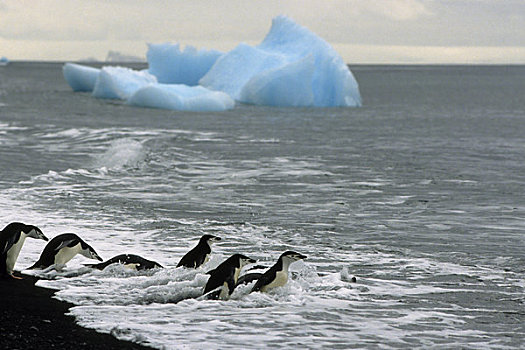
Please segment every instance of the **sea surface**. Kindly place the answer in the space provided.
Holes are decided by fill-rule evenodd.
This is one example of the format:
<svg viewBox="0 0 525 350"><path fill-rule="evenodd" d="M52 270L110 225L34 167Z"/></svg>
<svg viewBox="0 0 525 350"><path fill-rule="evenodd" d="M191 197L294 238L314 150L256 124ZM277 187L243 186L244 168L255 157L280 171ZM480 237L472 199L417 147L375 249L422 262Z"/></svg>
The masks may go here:
<svg viewBox="0 0 525 350"><path fill-rule="evenodd" d="M158 262L166 268L137 273L117 265L98 272L82 266L93 261L77 255L64 271L44 273L40 286L58 289L57 298L76 304L71 311L80 325L162 349L525 349L525 66L351 66L363 96L363 108L276 108L239 105L227 112L199 113L136 108L117 101L93 99L88 93L72 93L61 73L62 63L14 62L0 69L0 227L14 220L36 225L50 238L65 232L76 232L106 260L120 253L133 253ZM229 301L212 301L199 298L208 277L205 273L233 253L243 253L270 267L284 250L295 250L309 257L292 265L289 284L270 293L249 293L250 285L237 288ZM206 267L193 271L175 267L182 255L194 246L203 233L222 237ZM27 239L15 268L22 271L36 261L46 242Z"/></svg>

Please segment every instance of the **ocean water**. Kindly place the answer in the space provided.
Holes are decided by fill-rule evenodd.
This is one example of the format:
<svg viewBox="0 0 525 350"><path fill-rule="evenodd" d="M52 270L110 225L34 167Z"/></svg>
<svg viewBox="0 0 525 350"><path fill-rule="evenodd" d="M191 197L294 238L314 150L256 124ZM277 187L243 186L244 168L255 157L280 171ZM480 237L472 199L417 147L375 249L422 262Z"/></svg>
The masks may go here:
<svg viewBox="0 0 525 350"><path fill-rule="evenodd" d="M64 81L59 63L15 62L0 69L0 209L3 225L16 220L39 226L48 237L73 231L93 246L105 260L122 253L134 253L161 263L166 269L135 273L118 266L95 272L82 265L92 261L77 255L63 272L42 274L41 286L58 289L57 297L77 305L70 310L80 325L162 349L348 349L352 348L497 349L525 348L525 66L352 66L360 86L364 107L320 109L272 108L238 105L233 110L219 113L193 113L134 108L117 101L98 100L85 93L73 93ZM292 277L286 286L267 294L248 293L250 286L238 288L229 301L210 301L198 299L208 276L204 273L233 253L242 253L269 267L288 248L307 255L309 259L291 265ZM206 232L223 237L207 266L195 271L174 268L179 260ZM22 270L34 263L46 243L27 239L15 269Z"/></svg>

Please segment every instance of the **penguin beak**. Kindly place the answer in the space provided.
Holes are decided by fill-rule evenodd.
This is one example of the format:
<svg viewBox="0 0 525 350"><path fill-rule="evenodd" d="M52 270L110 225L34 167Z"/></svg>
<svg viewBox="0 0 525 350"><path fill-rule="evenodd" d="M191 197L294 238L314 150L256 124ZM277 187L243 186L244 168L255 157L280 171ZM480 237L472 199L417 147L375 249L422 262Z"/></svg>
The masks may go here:
<svg viewBox="0 0 525 350"><path fill-rule="evenodd" d="M254 259L251 259L251 258L247 261L250 263L255 263L258 262Z"/></svg>
<svg viewBox="0 0 525 350"><path fill-rule="evenodd" d="M49 241L49 240L40 230L33 228L29 236L30 236L36 239L41 239L45 241Z"/></svg>
<svg viewBox="0 0 525 350"><path fill-rule="evenodd" d="M298 253L295 255L295 259L297 260L306 259L307 257L308 256Z"/></svg>
<svg viewBox="0 0 525 350"><path fill-rule="evenodd" d="M98 261L103 261L103 260L96 252L92 251L91 254L92 258L95 259L100 260Z"/></svg>

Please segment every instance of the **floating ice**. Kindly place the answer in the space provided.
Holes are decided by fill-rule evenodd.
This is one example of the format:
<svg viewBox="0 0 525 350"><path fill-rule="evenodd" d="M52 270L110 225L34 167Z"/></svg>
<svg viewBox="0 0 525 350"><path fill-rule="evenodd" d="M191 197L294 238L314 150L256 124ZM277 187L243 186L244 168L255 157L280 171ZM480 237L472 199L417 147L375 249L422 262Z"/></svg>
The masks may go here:
<svg viewBox="0 0 525 350"><path fill-rule="evenodd" d="M137 71L124 67L114 67L108 66L102 68L98 76L93 92L93 97L112 99L127 99L137 90L149 84L157 82L156 77L145 71Z"/></svg>
<svg viewBox="0 0 525 350"><path fill-rule="evenodd" d="M96 68L72 63L66 63L63 67L63 74L65 79L70 86L74 91L93 91L97 78L99 74L100 70Z"/></svg>
<svg viewBox="0 0 525 350"><path fill-rule="evenodd" d="M259 45L253 47L242 43L226 54L213 50L198 50L190 45L181 51L179 44L150 44L147 55L149 66L148 71L135 71L122 67L104 67L100 70L67 63L64 67L64 76L74 91L93 91L93 96L102 98L127 99L130 105L177 110L215 111L233 108L235 100L255 105L332 107L339 106L361 106L361 98L356 80L340 56L325 40L285 16L274 17L270 31ZM96 84L92 83L96 75Z"/></svg>
<svg viewBox="0 0 525 350"><path fill-rule="evenodd" d="M281 106L361 106L361 99L357 82L343 60L329 44L315 34L284 16L279 16L273 19L271 30L260 45L253 47L243 44L238 45L235 49L219 58L207 74L200 80L200 84L211 89L227 92L235 99L247 103Z"/></svg>
<svg viewBox="0 0 525 350"><path fill-rule="evenodd" d="M198 85L198 81L205 75L216 61L223 53L215 50L206 50L202 49L198 50L192 46L188 46L182 51L179 44L148 44L147 60L149 65L149 73L157 77L158 83L175 84Z"/></svg>
<svg viewBox="0 0 525 350"><path fill-rule="evenodd" d="M201 86L190 86L179 84L152 84L138 90L132 95L128 101L129 104L137 106L167 109L173 110L196 111L221 111L233 108L234 104L233 100L228 94L218 91L212 91Z"/></svg>

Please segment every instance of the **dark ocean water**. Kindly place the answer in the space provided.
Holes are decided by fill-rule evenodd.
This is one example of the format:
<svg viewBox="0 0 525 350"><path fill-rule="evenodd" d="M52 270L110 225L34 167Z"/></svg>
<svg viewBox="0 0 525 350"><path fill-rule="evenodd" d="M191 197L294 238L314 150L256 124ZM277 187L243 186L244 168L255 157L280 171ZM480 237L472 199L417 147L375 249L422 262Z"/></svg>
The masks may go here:
<svg viewBox="0 0 525 350"><path fill-rule="evenodd" d="M82 325L166 349L207 348L312 348L429 348L504 349L525 348L525 66L351 66L363 96L363 108L274 108L238 105L233 110L217 113L193 113L134 108L117 101L98 100L85 93L72 93L61 75L61 63L15 62L0 69L0 211L4 224L17 220L39 225L48 236L74 231L91 243L104 258L125 252L141 254L169 268L151 273L132 273L118 268L78 275L85 258L71 260L68 271L41 285L60 289L59 297L79 305L71 311ZM204 232L219 235L225 242L215 247L210 269L234 252L242 252L269 266L283 250L294 249L309 256L305 262L292 265L294 279L285 287L267 296L240 288L229 301L178 300L197 295L207 279L205 272L185 273L173 267ZM16 267L21 270L34 262L43 247L41 242L27 240Z"/></svg>

